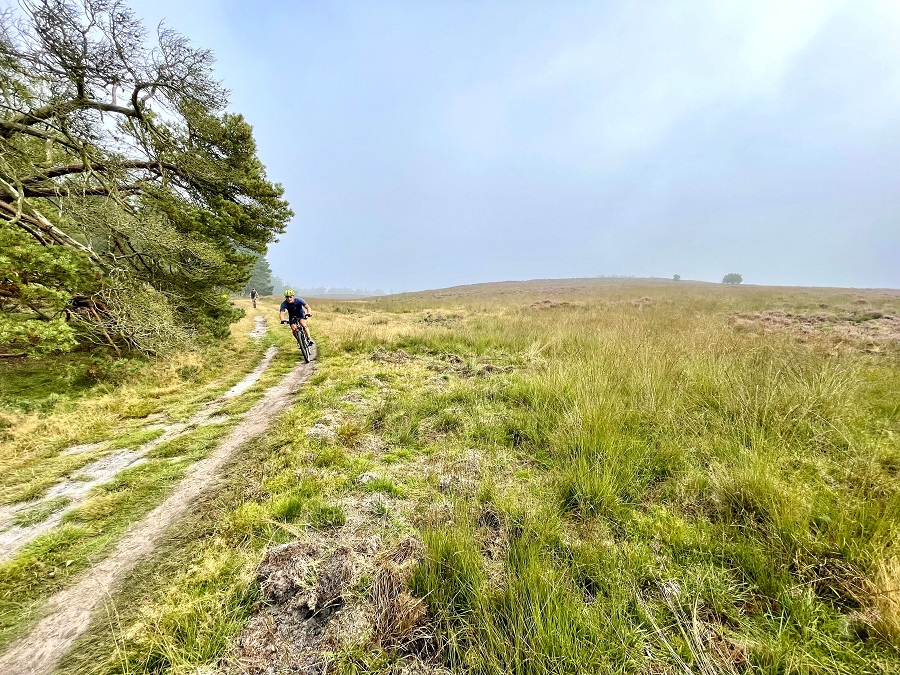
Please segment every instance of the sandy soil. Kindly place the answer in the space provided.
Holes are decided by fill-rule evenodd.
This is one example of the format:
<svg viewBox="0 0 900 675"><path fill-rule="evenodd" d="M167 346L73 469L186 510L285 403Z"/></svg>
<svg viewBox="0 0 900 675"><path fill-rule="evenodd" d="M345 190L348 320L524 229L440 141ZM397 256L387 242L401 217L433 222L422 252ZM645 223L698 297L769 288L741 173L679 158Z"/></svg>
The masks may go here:
<svg viewBox="0 0 900 675"><path fill-rule="evenodd" d="M251 338L259 338L263 336L267 331L267 321L264 317L260 316L254 317L255 327L249 334Z"/></svg>
<svg viewBox="0 0 900 675"><path fill-rule="evenodd" d="M7 527L0 535L0 562L12 558L18 549L60 523L64 515L84 502L93 488L110 480L123 470L141 463L146 454L159 445L174 439L186 432L199 427L224 421L216 415L226 402L240 395L256 383L268 367L279 349L271 345L255 369L222 396L207 404L187 421L167 424L152 424L146 429L163 428L163 434L137 448L115 451L81 468L77 473L78 478L69 478L51 487L41 499L5 507L0 510L0 528ZM39 523L23 527L9 525L17 513L63 496L69 500L66 507ZM84 452L96 447L90 444L67 449L63 453Z"/></svg>
<svg viewBox="0 0 900 675"><path fill-rule="evenodd" d="M25 675L49 675L72 644L89 626L92 613L99 603L115 591L116 582L129 572L144 557L150 553L165 530L189 509L200 493L210 486L238 447L263 433L280 412L290 403L292 396L315 369L312 364L300 364L277 385L268 390L263 398L245 414L241 422L209 457L194 464L164 502L148 514L124 535L110 555L93 568L75 585L58 593L50 598L45 608L44 617L28 635L15 642L0 659L0 673L15 673Z"/></svg>
<svg viewBox="0 0 900 675"><path fill-rule="evenodd" d="M272 346L266 352L264 358L257 367L246 376L238 383L223 395L221 399L228 399L233 398L241 394L257 382L268 367L277 352L277 347Z"/></svg>
<svg viewBox="0 0 900 675"><path fill-rule="evenodd" d="M63 496L69 500L67 505L41 522L26 526L13 526L0 533L0 562L11 559L20 547L59 524L66 513L84 502L93 488L110 480L123 470L139 463L149 448L142 447L136 450L121 450L115 451L95 461L79 470L78 474L84 480L67 479L52 487L42 499L24 504L24 508L30 508ZM18 508L9 512L10 516L25 509Z"/></svg>

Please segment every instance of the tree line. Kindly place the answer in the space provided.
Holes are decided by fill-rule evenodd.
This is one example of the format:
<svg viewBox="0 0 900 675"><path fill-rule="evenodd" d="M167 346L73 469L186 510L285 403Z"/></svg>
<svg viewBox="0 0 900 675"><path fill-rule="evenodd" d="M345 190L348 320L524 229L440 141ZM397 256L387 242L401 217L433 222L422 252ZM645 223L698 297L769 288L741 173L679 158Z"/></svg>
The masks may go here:
<svg viewBox="0 0 900 675"><path fill-rule="evenodd" d="M293 215L279 185L269 179L259 159L250 124L239 114L226 111L228 93L213 76L213 54L193 47L183 35L164 27L151 35L125 4L109 0L20 0L19 9L0 13L0 352L38 353L70 350L80 345L103 344L118 352L125 349L157 354L200 336L221 337L239 313L222 295L243 288L259 260Z"/></svg>

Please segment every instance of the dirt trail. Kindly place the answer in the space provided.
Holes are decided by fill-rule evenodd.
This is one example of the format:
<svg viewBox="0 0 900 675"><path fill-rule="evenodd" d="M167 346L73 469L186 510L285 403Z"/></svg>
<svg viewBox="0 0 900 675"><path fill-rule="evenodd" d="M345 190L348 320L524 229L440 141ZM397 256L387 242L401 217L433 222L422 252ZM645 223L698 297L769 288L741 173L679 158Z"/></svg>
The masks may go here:
<svg viewBox="0 0 900 675"><path fill-rule="evenodd" d="M95 566L75 585L56 594L47 601L44 617L28 635L13 643L0 659L0 673L14 673L24 675L50 675L72 643L89 627L92 612L99 602L111 594L117 581L134 568L138 561L152 551L159 538L170 525L188 510L197 496L212 483L238 447L263 433L275 418L289 403L292 396L313 371L313 364L300 364L267 392L209 457L194 464L166 500L137 523L124 535L110 555Z"/></svg>
<svg viewBox="0 0 900 675"><path fill-rule="evenodd" d="M277 352L277 347L273 346L266 351L265 356L258 366L233 387L222 396L222 399L229 399L240 395L258 381L267 368Z"/></svg>
<svg viewBox="0 0 900 675"><path fill-rule="evenodd" d="M254 317L255 326L253 330L248 335L253 338L259 338L263 336L267 331L267 321L265 317L261 316Z"/></svg>
<svg viewBox="0 0 900 675"><path fill-rule="evenodd" d="M78 472L79 479L67 478L49 489L43 497L37 500L0 508L0 528L9 527L0 533L0 562L11 559L18 549L60 523L66 513L77 507L87 499L93 488L107 482L124 470L142 462L147 453L156 447L175 438L192 429L222 421L215 416L229 400L240 395L255 384L267 369L278 350L277 346L270 346L259 364L239 382L221 396L206 405L186 421L162 425L152 425L146 428L161 428L165 431L158 437L134 449L124 449L110 453L81 468ZM40 522L25 526L9 526L16 514L61 497L67 498L68 502L65 507ZM63 453L88 448L92 446L76 446Z"/></svg>

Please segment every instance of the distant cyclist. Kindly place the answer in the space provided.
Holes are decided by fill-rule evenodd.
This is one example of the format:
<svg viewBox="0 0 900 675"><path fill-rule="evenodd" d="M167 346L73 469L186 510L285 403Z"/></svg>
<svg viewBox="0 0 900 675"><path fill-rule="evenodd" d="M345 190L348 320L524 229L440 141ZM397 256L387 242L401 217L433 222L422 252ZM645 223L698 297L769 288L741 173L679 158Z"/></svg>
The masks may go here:
<svg viewBox="0 0 900 675"><path fill-rule="evenodd" d="M309 305L301 298L295 298L293 290L289 289L284 291L285 300L280 307L280 319L282 324L289 323L296 340L297 336L297 324L301 326L310 344L315 344L311 338L307 324L306 319L311 316L311 311Z"/></svg>
<svg viewBox="0 0 900 675"><path fill-rule="evenodd" d="M250 297L252 301L253 307L254 308L256 308L257 304L258 293L257 292L255 288L252 288L250 292Z"/></svg>

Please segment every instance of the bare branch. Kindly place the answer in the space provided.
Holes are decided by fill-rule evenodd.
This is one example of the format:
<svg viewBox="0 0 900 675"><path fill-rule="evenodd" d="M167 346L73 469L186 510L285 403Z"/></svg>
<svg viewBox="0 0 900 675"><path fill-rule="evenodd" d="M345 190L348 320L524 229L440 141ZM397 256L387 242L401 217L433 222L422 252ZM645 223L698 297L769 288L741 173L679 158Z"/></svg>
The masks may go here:
<svg viewBox="0 0 900 675"><path fill-rule="evenodd" d="M22 127L29 127L55 117L62 117L70 114L78 110L95 110L115 113L131 117L141 117L141 113L138 107L130 108L83 98L77 98L64 102L47 106L16 115L8 120L0 120L0 137L8 138L17 132L23 132Z"/></svg>
<svg viewBox="0 0 900 675"><path fill-rule="evenodd" d="M107 163L99 162L86 165L82 163L76 163L53 167L36 174L20 179L23 186L62 176L90 172L113 172L119 170L133 170L144 169L160 175L163 169L177 172L177 167L171 163L154 160L127 160L117 163Z"/></svg>
<svg viewBox="0 0 900 675"><path fill-rule="evenodd" d="M0 121L0 129L9 129L11 134L15 132L50 141L57 142L72 149L77 149L77 146L63 136L36 129L35 128L10 122ZM1 130L0 137L5 135Z"/></svg>
<svg viewBox="0 0 900 675"><path fill-rule="evenodd" d="M74 239L54 225L27 201L23 202L22 210L21 212L9 203L0 200L0 209L16 215L20 215L21 218L28 217L29 221L33 224L45 235L57 243L84 252L96 264L103 268L107 267L96 252ZM5 181L0 180L0 184L14 197L17 196L16 191Z"/></svg>
<svg viewBox="0 0 900 675"><path fill-rule="evenodd" d="M116 192L130 194L136 194L142 192L142 187L138 185L126 185L128 186L102 187L79 187L68 190L80 196L110 196ZM55 197L59 196L61 192L67 191L66 189L54 188L32 188L24 187L24 196L27 198L38 198Z"/></svg>
<svg viewBox="0 0 900 675"><path fill-rule="evenodd" d="M12 206L4 202L0 202L0 216L10 224L14 223L24 230L34 238L43 246L47 246L51 243L43 236L38 228L39 226L35 220L13 208L4 208L4 206ZM38 227L32 227L29 225L34 225Z"/></svg>

